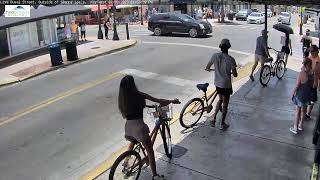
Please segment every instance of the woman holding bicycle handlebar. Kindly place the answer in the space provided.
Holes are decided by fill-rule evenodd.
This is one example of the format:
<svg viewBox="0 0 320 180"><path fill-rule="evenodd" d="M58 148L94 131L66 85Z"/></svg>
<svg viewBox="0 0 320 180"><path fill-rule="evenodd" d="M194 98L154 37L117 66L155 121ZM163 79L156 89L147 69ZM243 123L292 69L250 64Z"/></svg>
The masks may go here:
<svg viewBox="0 0 320 180"><path fill-rule="evenodd" d="M154 153L149 132L150 132L148 126L144 123L143 118L143 110L146 106L146 99L155 102L160 103L161 106L165 106L171 103L177 104L180 103L178 99L171 100L161 99L156 98L149 95L138 90L135 84L133 76L127 75L121 79L118 100L118 106L121 113L124 119L126 119L125 130L125 135L130 137L134 137L137 141L141 142L147 151L148 155L149 163L153 175L153 179L164 179L164 176L157 175ZM132 150L135 144L131 142L128 147L129 150Z"/></svg>

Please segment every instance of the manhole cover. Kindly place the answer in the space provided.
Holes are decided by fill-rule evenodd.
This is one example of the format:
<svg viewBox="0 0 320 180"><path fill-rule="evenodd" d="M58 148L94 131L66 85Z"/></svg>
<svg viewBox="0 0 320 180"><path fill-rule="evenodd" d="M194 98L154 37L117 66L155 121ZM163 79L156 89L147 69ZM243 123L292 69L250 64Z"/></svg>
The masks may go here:
<svg viewBox="0 0 320 180"><path fill-rule="evenodd" d="M101 47L93 47L90 49L99 49Z"/></svg>
<svg viewBox="0 0 320 180"><path fill-rule="evenodd" d="M186 154L188 150L187 149L183 147L178 145L174 145L172 150L173 156L173 158L179 158ZM163 144L162 144L158 146L156 150L158 152L162 154L165 154L165 152Z"/></svg>

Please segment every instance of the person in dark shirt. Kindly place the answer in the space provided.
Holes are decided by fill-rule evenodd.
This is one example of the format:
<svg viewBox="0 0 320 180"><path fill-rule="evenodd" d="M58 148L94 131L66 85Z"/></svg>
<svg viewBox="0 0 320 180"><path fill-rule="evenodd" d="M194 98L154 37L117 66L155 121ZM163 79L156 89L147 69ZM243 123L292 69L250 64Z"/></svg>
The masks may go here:
<svg viewBox="0 0 320 180"><path fill-rule="evenodd" d="M253 74L259 62L261 63L261 67L263 66L267 58L270 57L270 56L267 45L267 39L266 39L268 31L264 30L262 30L261 34L262 35L258 37L256 41L255 59L254 65L252 66L252 70L250 76L249 76L252 81L254 81L254 79Z"/></svg>
<svg viewBox="0 0 320 180"><path fill-rule="evenodd" d="M285 36L285 42L284 46L282 46L281 52L285 53L285 65L287 65L288 57L290 54L292 57L292 47L290 38L288 33L286 33Z"/></svg>
<svg viewBox="0 0 320 180"><path fill-rule="evenodd" d="M135 84L133 76L127 75L121 79L118 100L118 106L121 113L124 119L126 119L125 130L125 136L134 137L137 141L141 142L147 151L149 160L149 164L153 175L153 179L163 179L163 176L159 176L157 173L155 160L153 148L150 136L149 135L149 130L148 126L144 123L143 118L143 110L146 105L146 99L155 102L160 103L161 106L165 106L171 103L177 104L180 103L178 99L171 100L161 99L156 98L149 95L138 90ZM132 150L135 144L130 143L127 150Z"/></svg>
<svg viewBox="0 0 320 180"><path fill-rule="evenodd" d="M308 57L310 53L309 51L309 47L310 48L312 44L312 40L310 36L310 30L308 29L307 28L306 33L302 38L301 40L302 46L303 56L306 57Z"/></svg>

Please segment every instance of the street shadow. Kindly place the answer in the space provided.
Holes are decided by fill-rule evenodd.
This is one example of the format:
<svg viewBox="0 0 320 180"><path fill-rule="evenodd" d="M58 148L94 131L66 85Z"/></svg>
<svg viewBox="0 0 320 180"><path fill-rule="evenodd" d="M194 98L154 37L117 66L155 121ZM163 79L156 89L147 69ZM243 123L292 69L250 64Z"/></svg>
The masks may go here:
<svg viewBox="0 0 320 180"><path fill-rule="evenodd" d="M305 179L309 177L311 170L309 166L313 163L314 149L312 142L312 134L315 121L304 122L304 131L297 135L292 134L289 129L293 122L295 114L294 106L290 101L291 92L295 85L295 82L298 72L288 69L282 80L275 78L272 79L267 87L263 88L258 81L258 72L255 76L256 81L248 80L232 95L227 116L227 122L231 126L225 131L219 130L219 125L221 117L220 111L217 117L217 123L215 128L211 127L209 122L213 119L209 114L201 120L195 127L189 129L185 129L176 124L177 134L172 133L172 136L179 136L180 140L174 145L173 152L178 148L179 153L173 155L173 160L168 160L161 145L156 150L162 155L156 164L161 164L161 169L160 173L167 175L168 179L175 179L176 176L171 173L184 169L190 171L186 179L191 179L197 172L201 172L198 179L216 179L258 179L262 180L277 179L289 179L296 180Z"/></svg>

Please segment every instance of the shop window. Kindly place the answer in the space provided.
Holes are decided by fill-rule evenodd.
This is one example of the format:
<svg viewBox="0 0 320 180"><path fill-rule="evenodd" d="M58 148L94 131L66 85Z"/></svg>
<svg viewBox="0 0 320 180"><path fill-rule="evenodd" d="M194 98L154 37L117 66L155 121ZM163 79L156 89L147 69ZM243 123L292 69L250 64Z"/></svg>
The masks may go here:
<svg viewBox="0 0 320 180"><path fill-rule="evenodd" d="M6 29L0 29L0 59L5 57L9 56L9 50L7 37L7 33Z"/></svg>

